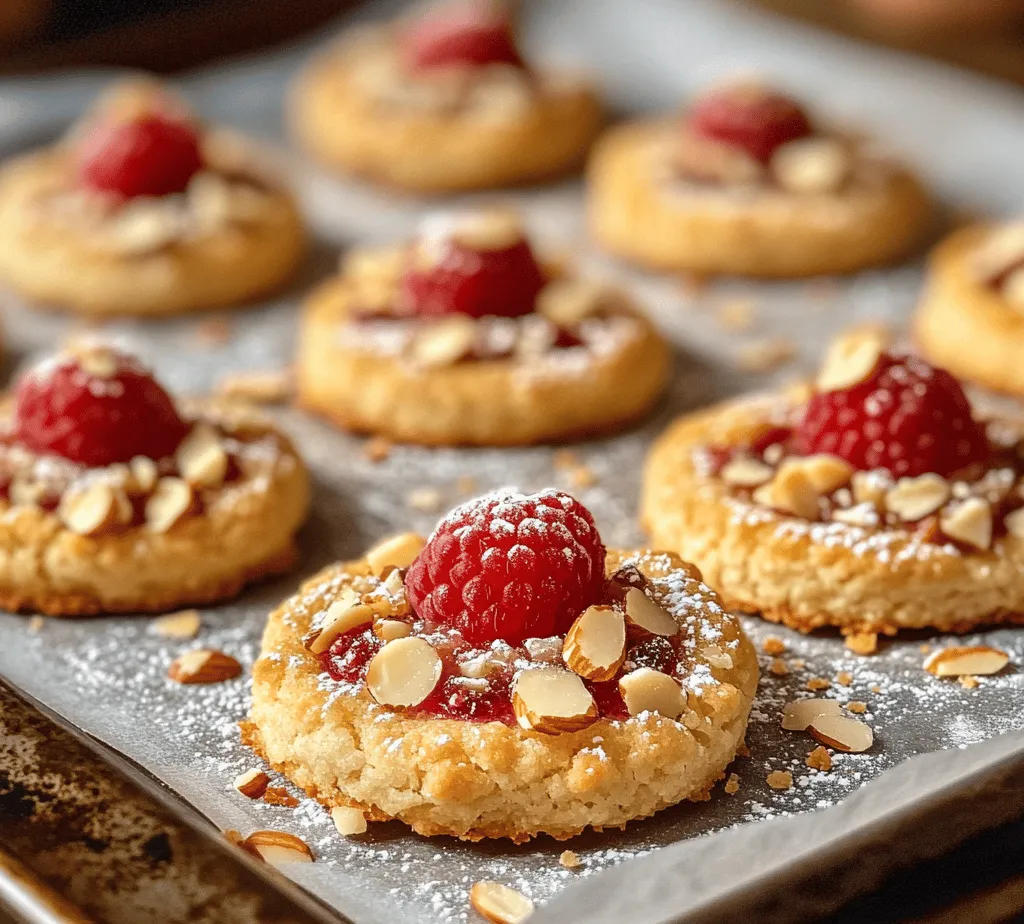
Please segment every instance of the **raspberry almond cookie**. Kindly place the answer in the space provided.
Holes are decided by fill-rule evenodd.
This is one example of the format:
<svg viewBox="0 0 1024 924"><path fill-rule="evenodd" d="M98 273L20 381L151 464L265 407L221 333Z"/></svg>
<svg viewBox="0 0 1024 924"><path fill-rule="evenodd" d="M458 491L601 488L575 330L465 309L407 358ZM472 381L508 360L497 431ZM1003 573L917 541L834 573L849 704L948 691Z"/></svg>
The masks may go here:
<svg viewBox="0 0 1024 924"><path fill-rule="evenodd" d="M161 315L230 306L264 295L285 282L299 265L304 249L304 230L294 200L252 146L226 131L203 127L182 101L154 83L127 82L111 89L62 142L14 161L0 173L0 275L15 290L36 302L89 315Z"/></svg>
<svg viewBox="0 0 1024 924"><path fill-rule="evenodd" d="M249 581L288 570L296 558L294 536L309 506L306 468L282 433L247 410L205 402L177 403L135 358L104 346L86 345L37 366L20 379L5 414L0 442L0 607L66 616L102 613L156 611L232 597Z"/></svg>
<svg viewBox="0 0 1024 924"><path fill-rule="evenodd" d="M509 11L504 4L485 0L464 0L434 6L387 25L357 30L309 66L293 89L290 114L293 130L301 145L326 164L392 186L420 193L437 193L513 185L543 179L579 167L602 122L602 107L591 84L573 75L530 67L520 56Z"/></svg>
<svg viewBox="0 0 1024 924"><path fill-rule="evenodd" d="M813 389L727 404L680 420L654 446L646 466L641 514L655 542L695 561L729 606L752 611L803 631L835 625L845 633L886 633L930 627L960 633L988 623L1024 621L1024 421L980 418L953 375L920 359L884 351L877 338L860 333L835 343Z"/></svg>
<svg viewBox="0 0 1024 924"><path fill-rule="evenodd" d="M355 252L346 259L340 276L327 283L310 300L302 321L297 368L300 403L348 428L422 444L514 445L557 440L620 428L646 413L664 388L670 363L669 347L623 293L593 282L563 277L537 260L516 214L495 210L435 216L426 220L413 243L385 250Z"/></svg>
<svg viewBox="0 0 1024 924"><path fill-rule="evenodd" d="M914 323L915 338L924 355L966 379L999 391L1024 395L1024 372L1020 360L1024 346L1024 220L997 225L973 225L958 231L945 240L932 254L925 290Z"/></svg>
<svg viewBox="0 0 1024 924"><path fill-rule="evenodd" d="M620 826L683 800L702 800L741 746L758 676L755 652L735 617L724 611L695 568L669 553L605 550L590 513L570 496L550 490L531 496L503 490L467 503L444 518L428 541L409 533L381 543L360 560L329 567L271 615L253 672L253 702L243 736L268 762L325 805L357 807L371 820L399 819L423 835L446 834L469 840L503 836L519 843L544 832L562 840L591 827Z"/></svg>
<svg viewBox="0 0 1024 924"><path fill-rule="evenodd" d="M682 117L634 122L612 130L603 137L590 160L587 207L593 235L609 251L657 270L781 277L848 272L901 257L918 242L932 212L927 195L912 174L859 138L814 122L797 102L770 88L752 84L715 86L698 97Z"/></svg>

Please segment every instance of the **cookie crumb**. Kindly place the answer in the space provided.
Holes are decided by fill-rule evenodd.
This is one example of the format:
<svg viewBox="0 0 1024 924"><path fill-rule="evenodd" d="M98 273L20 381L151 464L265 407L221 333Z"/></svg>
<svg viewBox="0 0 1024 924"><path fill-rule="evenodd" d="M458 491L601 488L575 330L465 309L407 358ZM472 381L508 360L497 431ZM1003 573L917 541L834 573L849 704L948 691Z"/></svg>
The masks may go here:
<svg viewBox="0 0 1024 924"><path fill-rule="evenodd" d="M559 862L562 867L569 869L576 869L583 865L577 854L570 850L564 850L559 857Z"/></svg>
<svg viewBox="0 0 1024 924"><path fill-rule="evenodd" d="M406 502L409 507L415 510L426 513L430 513L439 511L442 505L442 498L440 493L437 489L429 487L422 487L409 492L406 498Z"/></svg>
<svg viewBox="0 0 1024 924"><path fill-rule="evenodd" d="M560 449L554 452L552 459L552 463L555 470L564 471L572 470L581 465L581 461L578 456L574 451L567 449Z"/></svg>
<svg viewBox="0 0 1024 924"><path fill-rule="evenodd" d="M869 687L870 692L877 694L880 694L882 691L879 685L876 684Z"/></svg>
<svg viewBox="0 0 1024 924"><path fill-rule="evenodd" d="M716 319L718 324L723 330L731 332L741 332L749 330L754 325L755 315L755 303L748 299L735 299L723 303L716 309Z"/></svg>
<svg viewBox="0 0 1024 924"><path fill-rule="evenodd" d="M467 475L463 475L456 481L456 489L459 494L466 495L471 495L476 493L477 489L477 481L473 476Z"/></svg>
<svg viewBox="0 0 1024 924"><path fill-rule="evenodd" d="M817 677L812 677L807 682L806 687L809 691L816 692L827 689L831 686L831 682L823 678Z"/></svg>
<svg viewBox="0 0 1024 924"><path fill-rule="evenodd" d="M793 779L791 771L780 771L776 770L769 773L766 778L766 782L772 789L781 790L787 790L791 788L793 784Z"/></svg>
<svg viewBox="0 0 1024 924"><path fill-rule="evenodd" d="M269 804L287 807L295 807L299 804L299 800L282 787L268 787L264 793L263 797L263 801Z"/></svg>
<svg viewBox="0 0 1024 924"><path fill-rule="evenodd" d="M571 486L575 489L584 489L592 487L596 485L598 480L596 475L591 468L582 463L569 473L569 479Z"/></svg>
<svg viewBox="0 0 1024 924"><path fill-rule="evenodd" d="M769 671L776 676L787 676L790 672L789 667L784 659L780 658L774 658L769 665Z"/></svg>
<svg viewBox="0 0 1024 924"><path fill-rule="evenodd" d="M45 624L45 618L40 615L34 615L28 622L27 628L29 632L36 633L41 631Z"/></svg>
<svg viewBox="0 0 1024 924"><path fill-rule="evenodd" d="M960 686L966 689L976 689L980 684L976 676L970 675L964 675L959 678Z"/></svg>
<svg viewBox="0 0 1024 924"><path fill-rule="evenodd" d="M840 671L836 676L836 682L842 686L850 686L853 681L853 676L850 672L844 671Z"/></svg>
<svg viewBox="0 0 1024 924"><path fill-rule="evenodd" d="M847 710L852 713L859 714L864 714L867 710L867 704L861 701L850 701L846 706Z"/></svg>
<svg viewBox="0 0 1024 924"><path fill-rule="evenodd" d="M385 438L379 436L375 436L366 441L363 447L364 456L373 464L378 464L388 459L391 454L393 448L393 444Z"/></svg>
<svg viewBox="0 0 1024 924"><path fill-rule="evenodd" d="M767 373L778 369L791 361L796 355L796 344L787 338L770 338L743 345L738 350L735 360L737 367L743 371L753 373Z"/></svg>
<svg viewBox="0 0 1024 924"><path fill-rule="evenodd" d="M925 643L919 646L919 650L922 654L926 654L930 653L932 649L930 644Z"/></svg>
<svg viewBox="0 0 1024 924"><path fill-rule="evenodd" d="M709 278L707 275L695 272L682 272L678 278L681 291L684 296L688 298L692 298L700 295L708 288L709 282Z"/></svg>
<svg viewBox="0 0 1024 924"><path fill-rule="evenodd" d="M823 746L819 746L810 752L805 762L808 767L822 772L826 772L830 770L832 766L831 757L827 749Z"/></svg>
<svg viewBox="0 0 1024 924"><path fill-rule="evenodd" d="M877 633L868 632L866 633L856 633L846 636L845 640L845 644L847 648L857 654L867 656L876 653L878 649L878 638Z"/></svg>
<svg viewBox="0 0 1024 924"><path fill-rule="evenodd" d="M195 327L195 341L201 347L207 349L215 349L226 345L231 342L233 331L232 326L228 320L223 318L207 318Z"/></svg>
<svg viewBox="0 0 1024 924"><path fill-rule="evenodd" d="M740 777L735 773L731 773L723 787L725 793L732 795L739 791L740 785Z"/></svg>
<svg viewBox="0 0 1024 924"><path fill-rule="evenodd" d="M767 636L762 644L762 649L766 654L775 656L783 654L786 650L786 644L780 638L773 636Z"/></svg>
<svg viewBox="0 0 1024 924"><path fill-rule="evenodd" d="M800 670L804 668L806 663L804 659L800 658L794 658L789 662L791 667L795 669Z"/></svg>

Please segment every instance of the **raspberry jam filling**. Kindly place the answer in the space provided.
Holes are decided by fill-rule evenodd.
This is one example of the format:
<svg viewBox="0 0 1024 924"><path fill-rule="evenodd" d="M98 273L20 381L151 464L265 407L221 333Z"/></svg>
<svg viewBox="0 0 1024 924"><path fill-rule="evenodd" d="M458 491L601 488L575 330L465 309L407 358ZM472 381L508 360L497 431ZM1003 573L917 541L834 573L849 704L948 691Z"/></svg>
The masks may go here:
<svg viewBox="0 0 1024 924"><path fill-rule="evenodd" d="M986 426L974 418L969 401L954 376L915 357L889 354L870 344L834 354L819 378L819 386L805 406L785 420L763 422L741 445L700 447L695 461L705 474L723 480L734 494L779 511L813 521L838 522L867 528L904 527L927 541L983 551L1002 535L1024 531L1024 440L1006 427Z"/></svg>
<svg viewBox="0 0 1024 924"><path fill-rule="evenodd" d="M522 68L524 64L517 48L511 20L507 9L501 4L484 0L465 0L446 4L420 17L399 34L399 51L401 59L407 70L414 74L427 74L453 68L473 69L496 64Z"/></svg>
<svg viewBox="0 0 1024 924"><path fill-rule="evenodd" d="M548 734L577 730L601 718L620 719L654 710L675 718L686 708L682 684L688 635L658 599L671 591L647 578L636 564L626 563L609 577L604 576L605 550L589 511L568 495L551 490L532 495L503 491L467 503L444 518L428 541L406 535L382 544L366 555L369 564L391 561L377 576L355 576L317 620L303 642L333 680L367 690L373 701L411 714L514 725ZM656 701L651 699L651 686L659 688Z"/></svg>

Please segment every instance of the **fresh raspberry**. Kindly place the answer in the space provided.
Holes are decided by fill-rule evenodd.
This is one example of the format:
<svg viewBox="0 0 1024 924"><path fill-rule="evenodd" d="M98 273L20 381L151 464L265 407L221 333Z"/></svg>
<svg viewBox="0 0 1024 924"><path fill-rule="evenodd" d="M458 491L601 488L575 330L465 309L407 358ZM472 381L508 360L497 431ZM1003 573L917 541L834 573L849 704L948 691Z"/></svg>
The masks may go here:
<svg viewBox="0 0 1024 924"><path fill-rule="evenodd" d="M867 379L848 388L814 394L794 435L795 448L802 454L824 453L839 456L859 470L885 469L897 477L936 473L945 477L966 466L987 460L989 449L984 428L973 419L969 401L954 376L915 357L883 354Z"/></svg>
<svg viewBox="0 0 1024 924"><path fill-rule="evenodd" d="M494 3L471 0L471 2L449 4L427 14L410 25L400 36L400 53L407 68L414 72L455 66L478 67L493 64L505 64L522 68L523 62L517 50L511 22L506 10Z"/></svg>
<svg viewBox="0 0 1024 924"><path fill-rule="evenodd" d="M407 573L406 586L411 605L426 622L454 627L471 643L482 646L498 639L517 645L527 638L563 635L586 606L598 603L603 591L605 550L590 512L569 495L549 489L530 496L507 490L489 494L458 507L441 522Z"/></svg>
<svg viewBox="0 0 1024 924"><path fill-rule="evenodd" d="M77 153L77 166L79 181L88 188L128 198L145 195L156 196L182 192L202 166L202 160L198 135L194 128L183 121L155 113L127 121L112 120L98 123L81 143Z"/></svg>
<svg viewBox="0 0 1024 924"><path fill-rule="evenodd" d="M133 357L110 349L79 356L68 356L31 371L18 382L15 393L14 429L17 440L36 453L58 455L80 464L92 467L125 462L138 455L159 459L173 453L185 435L187 428L169 395Z"/></svg>
<svg viewBox="0 0 1024 924"><path fill-rule="evenodd" d="M412 266L406 273L402 283L404 300L412 313L418 316L432 316L460 314L477 318L487 316L518 317L532 312L538 295L546 280L526 240L522 239L505 248L492 250L476 250L452 237L434 243L441 251L429 267Z"/></svg>
<svg viewBox="0 0 1024 924"><path fill-rule="evenodd" d="M776 149L783 144L810 135L812 130L808 117L794 101L780 94L756 86L738 85L712 89L694 102L688 117L688 128L699 136L744 150L756 160L766 164Z"/></svg>

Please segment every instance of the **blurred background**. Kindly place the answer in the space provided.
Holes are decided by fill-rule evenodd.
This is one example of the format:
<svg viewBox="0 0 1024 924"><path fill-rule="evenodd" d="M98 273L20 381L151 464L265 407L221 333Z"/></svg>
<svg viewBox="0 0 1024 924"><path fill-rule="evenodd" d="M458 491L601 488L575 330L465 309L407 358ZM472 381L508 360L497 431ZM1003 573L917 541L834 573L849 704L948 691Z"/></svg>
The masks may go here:
<svg viewBox="0 0 1024 924"><path fill-rule="evenodd" d="M216 59L277 44L318 27L346 8L357 4L352 0L0 0L0 74L93 64L137 66L160 72L174 72ZM1024 83L1024 0L747 0L791 17L808 20L824 28L935 57L1019 83ZM744 0L720 0L724 3L740 3Z"/></svg>

